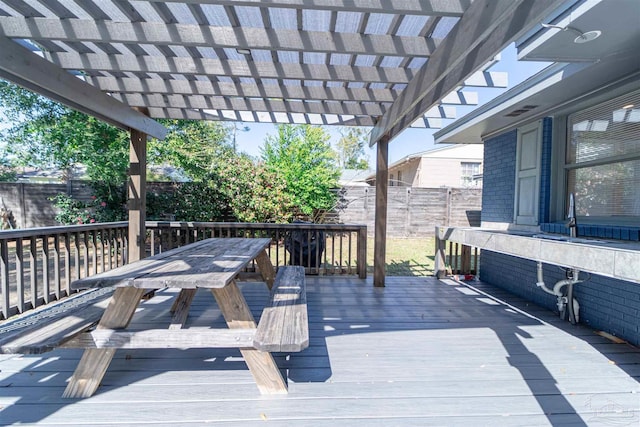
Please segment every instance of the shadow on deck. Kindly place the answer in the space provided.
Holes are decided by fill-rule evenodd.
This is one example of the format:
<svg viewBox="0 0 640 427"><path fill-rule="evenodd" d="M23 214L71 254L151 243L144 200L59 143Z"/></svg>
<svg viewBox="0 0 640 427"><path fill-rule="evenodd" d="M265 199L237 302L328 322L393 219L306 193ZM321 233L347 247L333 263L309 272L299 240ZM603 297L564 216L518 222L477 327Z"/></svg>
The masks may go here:
<svg viewBox="0 0 640 427"><path fill-rule="evenodd" d="M290 387L288 396L261 396L237 349L149 350L119 350L95 396L81 400L63 400L60 396L82 352L74 350L59 350L39 356L0 356L0 424L133 425L264 425L339 425L396 426L454 425L467 426L494 425L506 426L559 425L637 425L640 421L640 351L630 345L613 343L586 328L562 322L549 312L482 283L466 285L423 277L388 277L386 288L374 288L369 280L339 277L307 277L310 330L310 347L301 353L276 355L277 364L286 372ZM141 305L131 328L158 327L169 323L168 309L176 292L166 289ZM223 326L222 318L210 293L201 290L193 303L188 326ZM242 289L257 318L268 293L262 284L246 283Z"/></svg>

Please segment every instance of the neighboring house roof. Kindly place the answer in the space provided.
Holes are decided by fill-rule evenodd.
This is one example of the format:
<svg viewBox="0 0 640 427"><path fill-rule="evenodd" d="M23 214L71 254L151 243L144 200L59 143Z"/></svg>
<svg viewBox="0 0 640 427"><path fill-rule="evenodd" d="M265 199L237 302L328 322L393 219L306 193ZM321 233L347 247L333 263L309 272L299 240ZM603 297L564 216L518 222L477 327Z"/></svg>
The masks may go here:
<svg viewBox="0 0 640 427"><path fill-rule="evenodd" d="M371 173L371 170L342 169L341 176L339 179L339 184L342 186L368 186L366 179Z"/></svg>
<svg viewBox="0 0 640 427"><path fill-rule="evenodd" d="M621 0L616 2L606 1L581 2L563 13L552 22L557 28L549 28L527 36L518 43L519 60L556 61L552 65L434 134L436 143L480 143L486 138L540 118L561 112L570 100L574 106L596 101L598 97L611 97L610 86L614 81L623 93L626 86L636 85L640 75L640 63L637 48L640 43L640 27L638 21L640 14L640 3L636 0ZM586 37L592 37L599 31L601 35L590 41L580 43L579 29L584 29Z"/></svg>

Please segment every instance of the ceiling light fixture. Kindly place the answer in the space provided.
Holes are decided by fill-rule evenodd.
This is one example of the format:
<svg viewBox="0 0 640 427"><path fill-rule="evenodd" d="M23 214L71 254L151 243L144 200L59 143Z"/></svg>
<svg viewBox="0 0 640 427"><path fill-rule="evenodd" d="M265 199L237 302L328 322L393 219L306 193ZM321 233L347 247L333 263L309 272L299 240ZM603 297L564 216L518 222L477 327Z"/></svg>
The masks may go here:
<svg viewBox="0 0 640 427"><path fill-rule="evenodd" d="M245 55L251 55L251 51L250 49L242 48L237 48L236 50L238 54Z"/></svg>
<svg viewBox="0 0 640 427"><path fill-rule="evenodd" d="M621 107L623 109L630 109L634 107L636 105L632 104L628 104Z"/></svg>
<svg viewBox="0 0 640 427"><path fill-rule="evenodd" d="M578 29L574 27L569 26L563 27L555 25L542 23L540 24L545 28L553 28L558 29L562 31L571 31L579 35L574 39L574 43L581 44L589 42L598 38L602 33L600 30L596 30L585 32L583 32Z"/></svg>

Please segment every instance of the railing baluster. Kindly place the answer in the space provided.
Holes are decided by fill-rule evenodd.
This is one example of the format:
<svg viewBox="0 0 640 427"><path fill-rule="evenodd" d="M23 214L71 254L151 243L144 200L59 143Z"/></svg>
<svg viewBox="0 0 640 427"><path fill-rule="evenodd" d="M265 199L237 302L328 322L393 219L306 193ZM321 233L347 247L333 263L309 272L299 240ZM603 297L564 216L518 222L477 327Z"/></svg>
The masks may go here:
<svg viewBox="0 0 640 427"><path fill-rule="evenodd" d="M344 233L340 233L340 251L338 251L338 257L339 261L338 261L340 265L340 269L338 270L338 274L342 274L342 270L344 265L342 262L342 250L343 246L342 242L342 238L344 235Z"/></svg>
<svg viewBox="0 0 640 427"><path fill-rule="evenodd" d="M30 290L30 308L34 308L38 306L38 280L37 257L37 241L36 236L31 236L29 240L29 268Z"/></svg>
<svg viewBox="0 0 640 427"><path fill-rule="evenodd" d="M100 230L100 235L99 233L100 241L100 271L105 273L105 234L108 230Z"/></svg>
<svg viewBox="0 0 640 427"><path fill-rule="evenodd" d="M49 248L49 236L44 234L41 238L42 246L41 252L42 256L42 273L43 291L42 291L45 305L50 302L51 292L50 286L49 271L49 263L50 259Z"/></svg>
<svg viewBox="0 0 640 427"><path fill-rule="evenodd" d="M21 237L16 240L16 255L15 253L16 264L17 306L18 312L23 313L25 309L24 294L24 266L23 241Z"/></svg>
<svg viewBox="0 0 640 427"><path fill-rule="evenodd" d="M71 282L71 234L67 232L64 236L65 244L65 294L70 296L71 290L70 284Z"/></svg>
<svg viewBox="0 0 640 427"><path fill-rule="evenodd" d="M97 241L96 232L92 230L91 235L91 243L93 251L92 257L93 265L93 270L92 270L94 275L98 273L98 258Z"/></svg>
<svg viewBox="0 0 640 427"><path fill-rule="evenodd" d="M81 277L81 271L80 248L80 242L79 233L73 233L74 245L74 256L75 270L74 268L75 275L74 275L76 280L79 280Z"/></svg>
<svg viewBox="0 0 640 427"><path fill-rule="evenodd" d="M2 311L0 318L5 319L11 316L10 312L11 308L9 272L10 266L8 244L8 240L0 240L0 284L1 286L0 291L2 295L1 307Z"/></svg>
<svg viewBox="0 0 640 427"><path fill-rule="evenodd" d="M114 242L115 238L114 235L114 231L110 229L109 231L108 229L107 244L107 261L109 270L113 269L113 260Z"/></svg>
<svg viewBox="0 0 640 427"><path fill-rule="evenodd" d="M336 248L335 239L335 232L333 232L332 235L332 255L331 259L332 269L332 274L336 274L336 265L335 252Z"/></svg>
<svg viewBox="0 0 640 427"><path fill-rule="evenodd" d="M348 274L352 274L353 263L352 260L352 234L350 231L348 234L348 253L347 272Z"/></svg>
<svg viewBox="0 0 640 427"><path fill-rule="evenodd" d="M53 243L54 245L54 269L53 267L54 275L54 294L56 299L59 299L61 296L61 292L60 257L60 238L59 234L55 234Z"/></svg>

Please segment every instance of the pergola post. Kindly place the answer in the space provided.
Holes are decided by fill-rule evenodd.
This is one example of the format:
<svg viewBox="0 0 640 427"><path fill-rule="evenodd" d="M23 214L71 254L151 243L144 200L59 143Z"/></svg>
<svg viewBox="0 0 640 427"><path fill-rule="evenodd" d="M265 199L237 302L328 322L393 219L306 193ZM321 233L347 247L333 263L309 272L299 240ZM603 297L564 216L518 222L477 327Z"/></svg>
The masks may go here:
<svg viewBox="0 0 640 427"><path fill-rule="evenodd" d="M375 222L374 259L374 287L385 287L386 263L386 244L387 210L388 178L388 145L390 138L384 135L377 143L376 182L376 199Z"/></svg>
<svg viewBox="0 0 640 427"><path fill-rule="evenodd" d="M146 162L147 134L137 130L132 129L130 132L130 161L129 172L128 195L129 228L128 237L128 262L136 261L145 257L145 247L146 229L145 225L146 211Z"/></svg>

